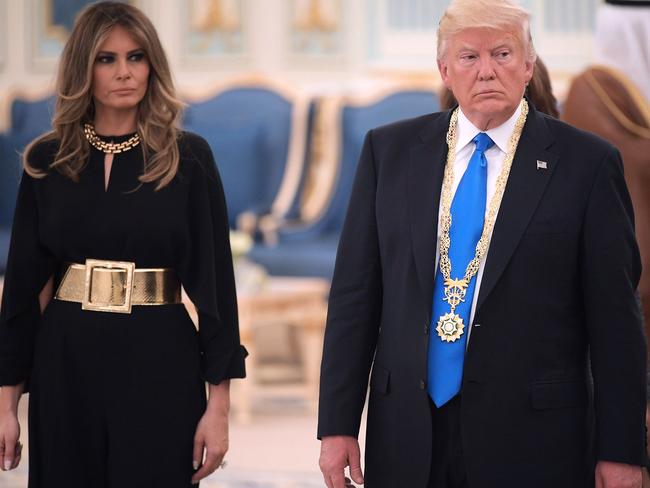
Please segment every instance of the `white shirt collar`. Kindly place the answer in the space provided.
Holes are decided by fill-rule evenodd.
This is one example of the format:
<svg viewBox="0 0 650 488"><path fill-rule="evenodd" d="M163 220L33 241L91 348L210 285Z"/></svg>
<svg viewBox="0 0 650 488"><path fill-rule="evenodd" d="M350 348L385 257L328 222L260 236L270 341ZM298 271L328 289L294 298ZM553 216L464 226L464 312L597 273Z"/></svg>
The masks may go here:
<svg viewBox="0 0 650 488"><path fill-rule="evenodd" d="M507 153L508 147L508 143L522 109L522 101L509 119L500 126L485 131L495 144L503 153ZM458 126L458 139L456 147L456 155L466 146L471 142L478 133L483 132L479 129L468 119L459 107Z"/></svg>

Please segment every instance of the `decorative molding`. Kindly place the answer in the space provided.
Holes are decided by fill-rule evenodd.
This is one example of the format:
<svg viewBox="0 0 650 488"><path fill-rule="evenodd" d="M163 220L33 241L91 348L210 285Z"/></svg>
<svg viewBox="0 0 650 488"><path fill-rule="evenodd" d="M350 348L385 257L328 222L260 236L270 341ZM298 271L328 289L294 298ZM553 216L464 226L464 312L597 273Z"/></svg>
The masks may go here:
<svg viewBox="0 0 650 488"><path fill-rule="evenodd" d="M59 6L60 2L56 0L31 0L30 5L31 12L28 33L28 65L35 71L51 71L55 68L57 60L62 50L70 31L67 26L71 26L77 11L69 4ZM74 7L81 8L91 3L91 0L81 2L79 1L74 2Z"/></svg>
<svg viewBox="0 0 650 488"><path fill-rule="evenodd" d="M184 9L183 26L181 30L182 64L200 66L219 64L242 64L248 60L250 49L250 37L248 17L248 0L188 0Z"/></svg>
<svg viewBox="0 0 650 488"><path fill-rule="evenodd" d="M287 12L288 18L287 26L288 38L288 54L292 61L298 64L320 63L325 61L327 65L342 61L345 57L346 46L347 18L343 0L290 0L290 7Z"/></svg>
<svg viewBox="0 0 650 488"><path fill-rule="evenodd" d="M368 46L366 61L368 67L374 69L392 69L396 71L406 70L410 71L419 69L423 71L435 70L436 46L436 30L440 17L447 6L434 0L366 0L367 20L374 23L367 28L368 36L367 40Z"/></svg>
<svg viewBox="0 0 650 488"><path fill-rule="evenodd" d="M93 0L30 0L29 6L31 11L29 26L27 35L28 39L29 53L28 65L36 71L41 72L51 71L56 67L56 63L74 24L75 19L79 12L88 5L95 2ZM139 5L137 1L128 0L122 0L135 5Z"/></svg>
<svg viewBox="0 0 650 488"><path fill-rule="evenodd" d="M361 93L331 96L322 98L318 102L313 132L313 139L303 194L300 203L301 223L294 227L308 227L319 221L326 213L335 195L342 164L343 133L342 119L344 108L371 106L393 95L407 91L430 91L433 97L437 97L439 86L432 79L409 77L388 79L384 86L366 90Z"/></svg>
<svg viewBox="0 0 650 488"><path fill-rule="evenodd" d="M215 97L224 92L229 90L241 88L262 88L274 91L287 100L293 101L306 95L294 85L288 82L269 77L262 74L251 73L232 76L209 83L203 84L200 88L194 87L187 87L179 86L178 93L179 97L189 103L199 103Z"/></svg>
<svg viewBox="0 0 650 488"><path fill-rule="evenodd" d="M554 71L561 70L569 70L578 71L588 64L592 57L596 10L601 0L573 0L569 2L554 0L527 0L526 7L532 12L532 29L536 50L550 69Z"/></svg>
<svg viewBox="0 0 650 488"><path fill-rule="evenodd" d="M542 2L535 0L535 15L543 19L543 29L545 33L552 34L565 34L592 33L595 27L595 14L598 3L601 3L597 0L573 0L569 3L564 0L545 0Z"/></svg>
<svg viewBox="0 0 650 488"><path fill-rule="evenodd" d="M366 59L367 66L371 68L392 69L396 71L420 69L424 71L435 70L436 48L436 31L438 23L446 7L446 3L435 0L365 0L368 28ZM573 0L568 3L564 0L521 0L522 6L532 13L532 29L537 49L547 65L552 69L580 69L588 60L592 49L596 10L601 0Z"/></svg>

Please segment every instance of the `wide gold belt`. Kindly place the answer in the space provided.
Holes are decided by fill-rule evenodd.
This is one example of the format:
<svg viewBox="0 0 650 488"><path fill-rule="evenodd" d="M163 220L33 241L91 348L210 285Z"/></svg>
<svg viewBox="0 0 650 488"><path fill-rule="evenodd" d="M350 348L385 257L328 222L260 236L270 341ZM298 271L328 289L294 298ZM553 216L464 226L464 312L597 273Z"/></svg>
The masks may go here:
<svg viewBox="0 0 650 488"><path fill-rule="evenodd" d="M173 270L168 268L135 268L135 263L127 262L87 259L85 264L70 264L65 272L55 295L56 299L65 301L81 303L84 310L124 313L130 313L132 305L161 305L175 303L181 303L181 288L179 279Z"/></svg>

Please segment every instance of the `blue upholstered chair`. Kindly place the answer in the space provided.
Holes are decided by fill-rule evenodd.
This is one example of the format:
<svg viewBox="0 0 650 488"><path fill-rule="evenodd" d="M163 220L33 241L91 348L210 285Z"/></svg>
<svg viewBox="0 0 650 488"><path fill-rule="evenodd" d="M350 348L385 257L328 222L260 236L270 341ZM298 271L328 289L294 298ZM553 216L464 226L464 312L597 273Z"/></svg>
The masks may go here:
<svg viewBox="0 0 650 488"><path fill-rule="evenodd" d="M17 178L12 169L14 165L11 159L7 155L9 152L5 134L0 134L0 274L4 274L6 265L6 261L8 250L13 209L15 204L17 184L13 178Z"/></svg>
<svg viewBox="0 0 650 488"><path fill-rule="evenodd" d="M270 274L277 275L312 276L331 277L340 233L343 225L358 160L365 135L372 128L406 118L413 117L438 110L439 105L437 93L432 89L399 89L388 94L384 93L373 100L360 101L349 98L322 102L316 122L323 130L329 128L330 135L320 135L321 145L319 150L321 161L311 161L318 169L309 173L317 179L307 183L308 195L303 195L303 218L307 221L300 223L287 222L285 226L273 230L272 245L257 244L250 253L250 258L267 268Z"/></svg>
<svg viewBox="0 0 650 488"><path fill-rule="evenodd" d="M26 145L39 135L51 129L51 115L53 111L54 97L48 97L36 100L15 99L11 105L11 122L8 131L0 135L0 275L4 274L18 186L22 170L21 155Z"/></svg>
<svg viewBox="0 0 650 488"><path fill-rule="evenodd" d="M51 130L51 122L54 111L55 100L53 96L31 100L21 98L17 98L12 101L11 108L11 119L10 130L15 133L23 134L32 138L32 139L45 132Z"/></svg>
<svg viewBox="0 0 650 488"><path fill-rule="evenodd" d="M241 83L220 91L208 99L198 102L190 102L185 114L183 127L204 137L211 147L223 181L229 213L231 228L241 226L247 216L254 219L262 214L290 215L297 207L296 196L304 178L304 166L311 109L307 100L296 94L289 94L262 82Z"/></svg>

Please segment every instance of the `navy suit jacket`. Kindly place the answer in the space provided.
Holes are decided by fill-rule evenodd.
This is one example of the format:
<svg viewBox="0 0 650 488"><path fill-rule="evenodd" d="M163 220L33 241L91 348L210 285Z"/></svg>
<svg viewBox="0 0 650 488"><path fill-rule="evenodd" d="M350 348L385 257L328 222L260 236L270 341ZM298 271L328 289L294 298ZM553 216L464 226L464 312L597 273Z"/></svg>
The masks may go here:
<svg viewBox="0 0 650 488"><path fill-rule="evenodd" d="M640 259L634 235L633 214L617 149L602 140L536 111L531 105L515 157L490 244L475 315L465 360L461 394L461 427L464 458L470 488L568 488L593 487L594 462L599 459L638 464L645 463L644 430L646 345L639 306L635 295L640 273ZM366 136L339 248L331 291L322 365L318 435L358 435L370 375L366 447L366 488L426 487L431 463L432 435L431 411L427 391L427 353L433 291L439 201L447 152L445 138L451 112L439 112L372 130ZM537 161L546 161L546 169L538 167Z"/></svg>

